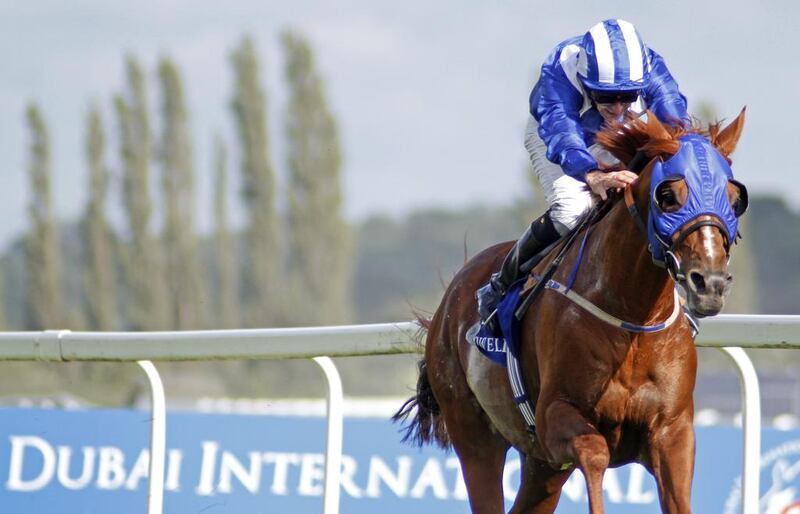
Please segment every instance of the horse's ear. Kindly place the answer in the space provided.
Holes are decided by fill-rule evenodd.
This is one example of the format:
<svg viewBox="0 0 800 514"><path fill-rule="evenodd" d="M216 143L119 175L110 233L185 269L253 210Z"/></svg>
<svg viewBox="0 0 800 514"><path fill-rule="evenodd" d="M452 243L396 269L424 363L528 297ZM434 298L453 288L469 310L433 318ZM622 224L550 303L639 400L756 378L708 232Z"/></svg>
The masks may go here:
<svg viewBox="0 0 800 514"><path fill-rule="evenodd" d="M746 107L744 107L736 119L723 129L712 139L713 143L724 157L728 158L734 152L741 135L743 129L745 118Z"/></svg>

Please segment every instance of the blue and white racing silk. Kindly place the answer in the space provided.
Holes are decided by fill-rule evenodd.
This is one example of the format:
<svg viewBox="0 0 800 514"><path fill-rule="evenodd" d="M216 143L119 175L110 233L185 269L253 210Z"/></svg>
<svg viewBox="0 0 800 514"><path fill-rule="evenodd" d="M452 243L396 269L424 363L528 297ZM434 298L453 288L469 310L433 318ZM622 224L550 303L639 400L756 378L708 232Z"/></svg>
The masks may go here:
<svg viewBox="0 0 800 514"><path fill-rule="evenodd" d="M547 58L541 68L541 75L530 96L530 113L539 123L538 133L547 146L547 158L560 166L567 175L583 181L586 172L598 168L598 163L587 148L594 143L596 135L604 120L587 95L582 82L599 87L618 84L621 89L629 90L641 83L641 94L637 102L630 109L639 113L649 108L662 122L673 124L689 121L686 98L680 91L661 56L644 45L632 25L624 20L606 20L592 28L586 35L573 37L560 43Z"/></svg>

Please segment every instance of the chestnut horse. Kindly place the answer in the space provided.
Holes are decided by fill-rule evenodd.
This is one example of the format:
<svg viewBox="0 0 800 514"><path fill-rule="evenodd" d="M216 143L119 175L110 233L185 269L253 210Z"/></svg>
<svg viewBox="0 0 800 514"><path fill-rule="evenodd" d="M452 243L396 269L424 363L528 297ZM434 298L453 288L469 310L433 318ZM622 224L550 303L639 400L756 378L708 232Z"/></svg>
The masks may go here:
<svg viewBox="0 0 800 514"><path fill-rule="evenodd" d="M507 450L512 446L521 454L521 483L511 513L554 513L564 483L576 468L585 475L591 514L603 513L602 482L605 469L634 462L642 463L655 478L663 513L689 513L695 449L693 426L693 391L696 375L696 352L688 319L682 313L673 324L660 332L636 333L607 324L561 295L546 289L533 303L521 321L519 357L527 390L535 405L536 431L531 435L514 401L506 370L490 361L466 340L466 333L477 321L475 291L498 268L513 242L489 247L466 263L453 279L432 319L426 322L427 338L415 396L394 416L396 421L413 415L406 437L455 449L460 460L472 512L484 514L504 512L502 477ZM728 270L729 249L737 234L728 234L712 214L699 215L675 231L670 252L672 269L655 266L642 227L622 201L617 201L593 227L573 290L614 317L645 326L665 321L675 309L675 283L685 291L686 305L696 316L709 316L720 312L732 278ZM660 212L679 212L689 198L687 180L665 179L653 193L649 188L654 167L666 164L680 150L680 137L692 133L703 135L713 158L728 160L741 134L745 110L727 127L679 129L664 126L652 115L607 129L598 135L598 141L626 165L637 155L646 163L629 193L645 225L651 202L656 202ZM746 190L735 181L727 181L720 193L737 217L746 207ZM569 250L553 278L564 282L578 253L577 245ZM533 270L540 274L558 248Z"/></svg>

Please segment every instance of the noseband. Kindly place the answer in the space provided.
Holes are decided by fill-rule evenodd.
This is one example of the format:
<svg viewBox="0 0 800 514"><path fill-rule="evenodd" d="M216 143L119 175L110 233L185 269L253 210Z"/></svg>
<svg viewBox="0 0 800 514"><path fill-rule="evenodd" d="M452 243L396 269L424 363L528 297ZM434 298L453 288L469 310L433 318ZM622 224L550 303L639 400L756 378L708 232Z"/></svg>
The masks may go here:
<svg viewBox="0 0 800 514"><path fill-rule="evenodd" d="M668 271L675 282L680 282L685 281L686 277L684 273L680 270L680 261L677 256L676 251L687 237L692 233L703 227L708 226L715 227L720 231L724 238L724 248L727 256L730 256L730 246L729 239L725 225L715 217L708 217L704 219L696 219L683 227L679 230L671 245L668 245L659 239L664 246L665 266Z"/></svg>

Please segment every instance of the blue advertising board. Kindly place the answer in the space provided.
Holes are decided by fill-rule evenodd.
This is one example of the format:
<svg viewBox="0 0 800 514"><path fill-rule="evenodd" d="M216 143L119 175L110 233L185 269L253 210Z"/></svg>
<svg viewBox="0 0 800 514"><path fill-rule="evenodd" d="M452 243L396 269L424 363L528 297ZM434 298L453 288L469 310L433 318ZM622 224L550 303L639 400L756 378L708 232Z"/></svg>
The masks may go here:
<svg viewBox="0 0 800 514"><path fill-rule="evenodd" d="M146 512L149 412L134 410L62 410L0 408L0 503L3 512L48 514L133 513ZM206 514L237 513L320 512L321 506L325 420L321 418L170 413L168 419L165 513L202 512ZM455 454L432 448L419 449L400 444L397 427L382 419L346 418L342 478L342 512L347 514L427 512L469 513L465 489ZM695 512L732 514L740 512L738 482L741 463L741 431L731 427L697 428L698 452L693 493L693 507ZM766 429L762 438L762 514L800 514L800 431L782 432ZM603 482L608 509L616 513L660 513L654 481L641 466L629 466L608 471ZM580 473L574 473L564 488L558 513L587 513L586 489ZM519 460L510 452L504 482L509 507L519 484Z"/></svg>

